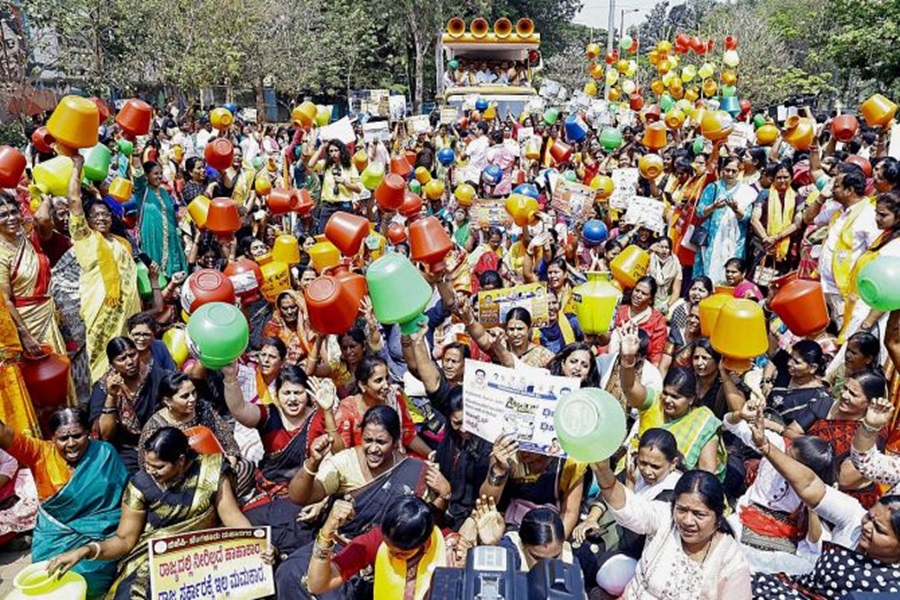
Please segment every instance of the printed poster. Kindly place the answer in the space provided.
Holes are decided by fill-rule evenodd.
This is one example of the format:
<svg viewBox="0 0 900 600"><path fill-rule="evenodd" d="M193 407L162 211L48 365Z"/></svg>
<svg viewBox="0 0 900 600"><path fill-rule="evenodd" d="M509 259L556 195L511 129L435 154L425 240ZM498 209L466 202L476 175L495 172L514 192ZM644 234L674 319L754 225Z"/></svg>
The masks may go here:
<svg viewBox="0 0 900 600"><path fill-rule="evenodd" d="M554 189L551 202L551 206L559 213L567 216L570 220L579 221L587 221L595 216L594 206L595 190L588 186L577 182L572 182L561 178Z"/></svg>
<svg viewBox="0 0 900 600"><path fill-rule="evenodd" d="M636 196L631 199L622 221L640 226L643 226L660 235L665 232L665 207L662 202L653 198L640 196Z"/></svg>
<svg viewBox="0 0 900 600"><path fill-rule="evenodd" d="M469 209L469 215L470 221L474 227L479 228L490 226L494 226L502 228L509 227L512 223L512 218L509 213L505 208L505 199L477 199Z"/></svg>
<svg viewBox="0 0 900 600"><path fill-rule="evenodd" d="M428 115L418 115L407 118L406 122L408 131L415 134L425 133L429 133L431 130L430 120Z"/></svg>
<svg viewBox="0 0 900 600"><path fill-rule="evenodd" d="M467 359L464 366L463 405L463 424L464 430L492 443L502 435L515 435L520 450L552 456L565 456L556 436L553 419L558 401L568 393L580 387L580 379L549 375L546 370L527 367L509 368L494 364Z"/></svg>
<svg viewBox="0 0 900 600"><path fill-rule="evenodd" d="M459 112L457 107L442 107L440 111L440 124L452 124L456 122L459 117Z"/></svg>
<svg viewBox="0 0 900 600"><path fill-rule="evenodd" d="M639 179L639 170L636 168L621 168L612 170L611 175L614 186L614 190L608 201L610 207L619 210L627 210L629 201L637 195L636 187Z"/></svg>
<svg viewBox="0 0 900 600"><path fill-rule="evenodd" d="M336 139L345 144L355 143L356 137L352 123L348 117L345 117L335 122L320 128L319 133L319 139L326 140Z"/></svg>
<svg viewBox="0 0 900 600"><path fill-rule="evenodd" d="M390 142L391 134L389 121L385 120L380 120L382 121L367 122L362 125L364 138L367 143L381 141L386 143Z"/></svg>
<svg viewBox="0 0 900 600"><path fill-rule="evenodd" d="M727 145L731 148L744 148L748 146L752 140L755 140L755 131L751 123L739 122L735 122L731 133L727 140Z"/></svg>
<svg viewBox="0 0 900 600"><path fill-rule="evenodd" d="M533 327L545 327L549 322L549 297L545 283L533 283L507 288L478 292L479 320L487 328L498 326L505 322L506 314L515 307L521 307L527 310L531 316Z"/></svg>
<svg viewBox="0 0 900 600"><path fill-rule="evenodd" d="M253 600L274 594L274 578L272 565L263 564L262 553L270 546L271 529L267 527L250 528L222 528L205 530L155 539L149 545L149 558L151 585L151 598L155 600L214 599Z"/></svg>

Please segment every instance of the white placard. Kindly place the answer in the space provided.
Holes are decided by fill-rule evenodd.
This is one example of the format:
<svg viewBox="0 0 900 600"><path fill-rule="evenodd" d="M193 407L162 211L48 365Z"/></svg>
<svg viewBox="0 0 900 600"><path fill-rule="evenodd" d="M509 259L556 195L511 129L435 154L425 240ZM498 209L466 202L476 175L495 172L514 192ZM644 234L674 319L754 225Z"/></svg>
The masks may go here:
<svg viewBox="0 0 900 600"><path fill-rule="evenodd" d="M456 122L459 117L459 110L455 107L442 107L440 111L440 124L452 124Z"/></svg>
<svg viewBox="0 0 900 600"><path fill-rule="evenodd" d="M405 118L407 109L406 102L406 97L401 95L395 95L388 98L390 117L397 120Z"/></svg>
<svg viewBox="0 0 900 600"><path fill-rule="evenodd" d="M364 138L365 142L376 142L378 141L389 142L391 137L390 124L387 120L382 121L368 122L362 125Z"/></svg>
<svg viewBox="0 0 900 600"><path fill-rule="evenodd" d="M418 115L407 118L407 127L410 132L417 134L424 133L428 133L431 131L431 127L428 115Z"/></svg>
<svg viewBox="0 0 900 600"><path fill-rule="evenodd" d="M665 230L665 207L663 203L653 198L640 196L635 196L630 199L625 215L622 219L623 222L645 227L658 234L662 234Z"/></svg>
<svg viewBox="0 0 900 600"><path fill-rule="evenodd" d="M751 141L755 139L755 132L752 124L743 122L734 122L733 129L731 134L727 140L727 145L731 148L743 148L748 146Z"/></svg>
<svg viewBox="0 0 900 600"><path fill-rule="evenodd" d="M345 117L335 122L320 128L319 133L319 139L324 140L338 139L345 144L356 142L356 136L351 122L349 117Z"/></svg>
<svg viewBox="0 0 900 600"><path fill-rule="evenodd" d="M517 140L520 142L524 142L534 137L534 127L519 127L517 134Z"/></svg>
<svg viewBox="0 0 900 600"><path fill-rule="evenodd" d="M892 127L889 138L888 155L896 159L900 159L900 125L894 125Z"/></svg>
<svg viewBox="0 0 900 600"><path fill-rule="evenodd" d="M464 379L463 424L464 430L492 443L502 435L515 435L520 450L554 456L561 456L565 454L558 441L553 423L554 412L560 399L570 392L580 388L580 379L552 376L545 370L522 366L512 369L488 363L467 359L465 363Z"/></svg>
<svg viewBox="0 0 900 600"><path fill-rule="evenodd" d="M628 207L628 202L637 195L636 185L639 179L639 170L636 168L619 168L612 171L611 175L614 185L614 190L609 199L609 206L618 210L626 210Z"/></svg>

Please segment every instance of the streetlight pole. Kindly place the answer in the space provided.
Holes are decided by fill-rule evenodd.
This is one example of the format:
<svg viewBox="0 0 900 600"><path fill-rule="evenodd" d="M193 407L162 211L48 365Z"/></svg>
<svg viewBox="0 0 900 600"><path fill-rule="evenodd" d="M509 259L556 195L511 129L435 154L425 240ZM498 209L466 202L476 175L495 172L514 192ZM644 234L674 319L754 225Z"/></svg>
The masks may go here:
<svg viewBox="0 0 900 600"><path fill-rule="evenodd" d="M624 22L624 18L625 14L633 13L641 11L635 7L634 9L621 9L620 14L619 34L620 40L624 35L624 29L625 25Z"/></svg>
<svg viewBox="0 0 900 600"><path fill-rule="evenodd" d="M608 24L607 31L607 45L606 54L612 53L615 34L615 0L609 0ZM604 77L605 84L604 89L604 100L608 100L610 85L608 79Z"/></svg>

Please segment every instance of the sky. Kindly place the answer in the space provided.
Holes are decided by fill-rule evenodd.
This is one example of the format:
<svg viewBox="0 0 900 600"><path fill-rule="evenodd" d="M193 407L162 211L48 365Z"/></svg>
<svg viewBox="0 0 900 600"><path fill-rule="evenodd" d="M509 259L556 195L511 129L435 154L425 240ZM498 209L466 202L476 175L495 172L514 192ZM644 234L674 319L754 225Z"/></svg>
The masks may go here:
<svg viewBox="0 0 900 600"><path fill-rule="evenodd" d="M615 21L616 30L619 30L621 24L622 10L625 10L624 19L625 29L638 24L644 19L647 13L657 2L653 0L616 0ZM577 23L605 30L608 22L609 0L582 0L583 8L573 21Z"/></svg>

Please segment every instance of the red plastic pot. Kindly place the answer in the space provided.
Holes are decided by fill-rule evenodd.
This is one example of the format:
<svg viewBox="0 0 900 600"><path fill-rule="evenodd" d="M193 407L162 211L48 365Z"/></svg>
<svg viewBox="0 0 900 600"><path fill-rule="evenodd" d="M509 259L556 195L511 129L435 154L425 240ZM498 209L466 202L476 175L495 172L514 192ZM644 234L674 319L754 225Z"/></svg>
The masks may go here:
<svg viewBox="0 0 900 600"><path fill-rule="evenodd" d="M188 277L183 284L181 292L181 304L184 311L189 315L205 304L213 302L222 302L234 305L236 301L236 295L234 286L230 278L225 274L213 269L200 269Z"/></svg>
<svg viewBox="0 0 900 600"><path fill-rule="evenodd" d="M403 177L394 173L390 173L384 177L376 189L374 194L376 201L381 209L387 211L395 211L399 209L404 201L406 189L405 181Z"/></svg>
<svg viewBox="0 0 900 600"><path fill-rule="evenodd" d="M340 211L333 214L327 222L324 231L326 238L330 241L340 250L342 255L353 258L358 252L363 242L370 232L368 219L346 212Z"/></svg>
<svg viewBox="0 0 900 600"><path fill-rule="evenodd" d="M267 203L269 211L274 215L281 215L295 210L300 200L293 190L288 190L284 188L273 188L267 198Z"/></svg>
<svg viewBox="0 0 900 600"><path fill-rule="evenodd" d="M217 138L206 145L204 152L204 160L214 169L221 172L226 170L231 166L233 158L234 150L233 144L230 140L222 138Z"/></svg>
<svg viewBox="0 0 900 600"><path fill-rule="evenodd" d="M355 322L359 309L359 302L354 300L354 295L350 288L345 288L339 280L332 276L325 275L317 278L309 284L304 292L310 324L315 331L323 335L340 334L348 330Z"/></svg>
<svg viewBox="0 0 900 600"><path fill-rule="evenodd" d="M139 136L145 135L149 133L152 119L152 108L146 102L136 99L129 99L124 103L122 108L117 115L115 121L122 129L126 135L132 138Z"/></svg>
<svg viewBox="0 0 900 600"><path fill-rule="evenodd" d="M264 282L262 271L257 263L244 257L238 257L236 260L229 262L223 272L225 276L229 278L233 286L235 295L243 307L259 299L261 288Z"/></svg>
<svg viewBox="0 0 900 600"><path fill-rule="evenodd" d="M453 247L453 242L436 217L430 216L412 223L409 227L411 260L428 264L432 272L442 272L446 267L444 259Z"/></svg>
<svg viewBox="0 0 900 600"><path fill-rule="evenodd" d="M15 188L21 179L26 167L26 159L23 153L17 149L10 146L0 146L0 188Z"/></svg>
<svg viewBox="0 0 900 600"><path fill-rule="evenodd" d="M836 117L832 120L831 128L832 134L837 141L845 143L852 141L858 131L859 125L858 121L855 116L843 114Z"/></svg>
<svg viewBox="0 0 900 600"><path fill-rule="evenodd" d="M52 146L55 142L54 138L49 133L46 128L42 126L37 128L32 134L31 139L33 145L38 152L42 154L52 154L53 150Z"/></svg>
<svg viewBox="0 0 900 600"><path fill-rule="evenodd" d="M236 204L229 198L215 198L210 203L207 215L206 225L206 229L218 237L228 237L232 235L241 228L241 221Z"/></svg>

